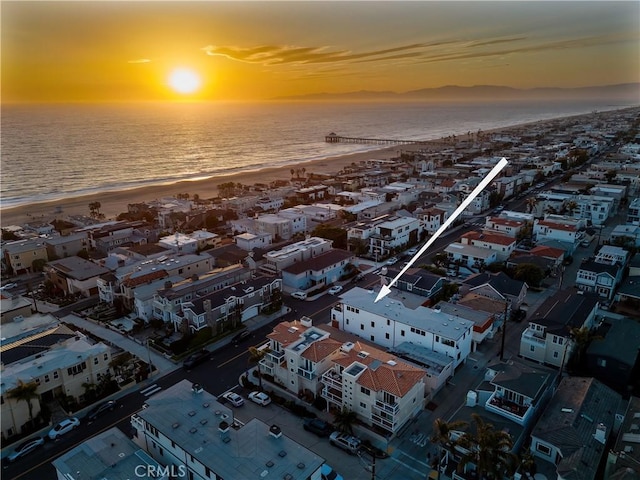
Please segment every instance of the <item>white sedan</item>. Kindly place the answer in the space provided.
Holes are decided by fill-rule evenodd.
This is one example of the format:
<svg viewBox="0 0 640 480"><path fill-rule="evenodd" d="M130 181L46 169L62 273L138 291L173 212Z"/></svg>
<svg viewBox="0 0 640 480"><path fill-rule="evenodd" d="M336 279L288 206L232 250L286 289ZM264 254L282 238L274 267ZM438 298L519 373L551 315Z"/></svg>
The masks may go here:
<svg viewBox="0 0 640 480"><path fill-rule="evenodd" d="M248 397L250 400L260 405L265 406L271 403L271 398L266 394L264 392L254 391L249 394Z"/></svg>
<svg viewBox="0 0 640 480"><path fill-rule="evenodd" d="M336 285L328 289L328 293L334 295L341 292L343 289L343 287L339 285Z"/></svg>
<svg viewBox="0 0 640 480"><path fill-rule="evenodd" d="M75 417L71 417L63 420L57 424L54 428L49 431L48 437L52 440L54 440L70 431L75 429L79 427L80 423L79 419Z"/></svg>
<svg viewBox="0 0 640 480"><path fill-rule="evenodd" d="M243 405L244 405L244 401L243 397L238 394L234 392L228 392L224 394L223 395L224 400L225 399L235 407L239 407Z"/></svg>

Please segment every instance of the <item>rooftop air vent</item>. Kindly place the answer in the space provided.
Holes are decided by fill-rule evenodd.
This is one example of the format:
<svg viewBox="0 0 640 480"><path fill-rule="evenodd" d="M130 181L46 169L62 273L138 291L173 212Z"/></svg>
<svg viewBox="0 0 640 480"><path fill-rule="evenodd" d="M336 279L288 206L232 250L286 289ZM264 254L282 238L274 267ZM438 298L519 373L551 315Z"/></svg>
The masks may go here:
<svg viewBox="0 0 640 480"><path fill-rule="evenodd" d="M282 436L282 432L280 427L274 424L274 425L271 426L269 430L269 434L275 438L279 438Z"/></svg>

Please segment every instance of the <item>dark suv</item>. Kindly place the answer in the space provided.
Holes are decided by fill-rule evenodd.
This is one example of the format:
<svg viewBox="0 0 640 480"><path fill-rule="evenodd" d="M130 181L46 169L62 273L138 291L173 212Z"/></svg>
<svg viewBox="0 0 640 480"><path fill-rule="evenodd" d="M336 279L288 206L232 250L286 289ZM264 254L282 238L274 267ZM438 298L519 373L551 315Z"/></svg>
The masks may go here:
<svg viewBox="0 0 640 480"><path fill-rule="evenodd" d="M183 365L183 369L191 369L200 364L205 362L211 358L211 353L204 349L199 352L197 352L191 355L184 360Z"/></svg>
<svg viewBox="0 0 640 480"><path fill-rule="evenodd" d="M232 340L233 345L238 345L243 341L249 338L252 334L250 330L246 329L240 332L233 337Z"/></svg>
<svg viewBox="0 0 640 480"><path fill-rule="evenodd" d="M306 418L303 422L303 428L321 437L325 437L330 435L334 431L330 424L320 419L316 418Z"/></svg>
<svg viewBox="0 0 640 480"><path fill-rule="evenodd" d="M112 400L101 403L93 408L87 413L86 418L89 423L94 421L103 414L108 411L112 411L116 408L117 404L115 401Z"/></svg>

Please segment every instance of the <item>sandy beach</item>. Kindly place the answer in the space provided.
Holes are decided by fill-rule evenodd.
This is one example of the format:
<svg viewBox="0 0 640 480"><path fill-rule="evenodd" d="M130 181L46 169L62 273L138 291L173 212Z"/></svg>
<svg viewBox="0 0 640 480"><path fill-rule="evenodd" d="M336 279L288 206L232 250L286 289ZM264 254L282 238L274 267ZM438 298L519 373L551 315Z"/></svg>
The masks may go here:
<svg viewBox="0 0 640 480"><path fill-rule="evenodd" d="M32 222L49 222L57 218L62 219L71 215L89 215L89 203L97 201L101 202L101 211L107 219L114 219L119 214L127 211L127 204L137 203L175 196L180 193L196 194L205 199L218 196L217 185L231 181L248 185L259 183L267 184L276 180L289 180L291 177L290 168L305 168L307 173L326 174L334 174L346 166L362 161L374 159L385 160L398 156L399 151L408 152L424 149L436 150L442 147L444 141L441 139L417 144L395 145L376 150L332 157L311 161L302 161L296 164L228 175L212 177L207 179L136 188L68 198L56 201L37 203L0 210L0 225L4 227ZM538 121L484 131L483 134L512 131L532 126L578 118L586 114ZM457 135L457 141L464 141L467 135Z"/></svg>
<svg viewBox="0 0 640 480"><path fill-rule="evenodd" d="M387 159L397 156L399 151L408 152L416 149L425 148L424 144L387 147L377 150L327 158L281 167L267 168L251 172L242 172L232 175L213 177L208 179L192 181L185 181L164 185L160 185L67 198L63 200L31 204L2 210L0 214L0 222L3 227L37 221L48 222L56 218L62 219L70 215L89 215L89 203L97 201L101 203L101 211L107 219L114 219L119 214L127 211L127 204L137 203L174 196L180 193L198 194L202 199L216 197L218 194L217 185L231 181L248 185L259 183L269 183L276 180L289 180L291 177L290 168L305 168L307 173L326 174L335 173L352 163L373 159Z"/></svg>

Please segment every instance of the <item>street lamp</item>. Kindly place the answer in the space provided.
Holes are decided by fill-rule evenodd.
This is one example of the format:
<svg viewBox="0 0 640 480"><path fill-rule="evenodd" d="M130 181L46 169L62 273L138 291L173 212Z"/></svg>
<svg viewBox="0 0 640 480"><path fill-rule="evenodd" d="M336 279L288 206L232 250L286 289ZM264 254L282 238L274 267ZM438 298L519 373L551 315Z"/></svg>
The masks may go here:
<svg viewBox="0 0 640 480"><path fill-rule="evenodd" d="M149 378L152 374L153 368L152 366L150 348L150 341L149 337L147 337L146 341L148 356Z"/></svg>

